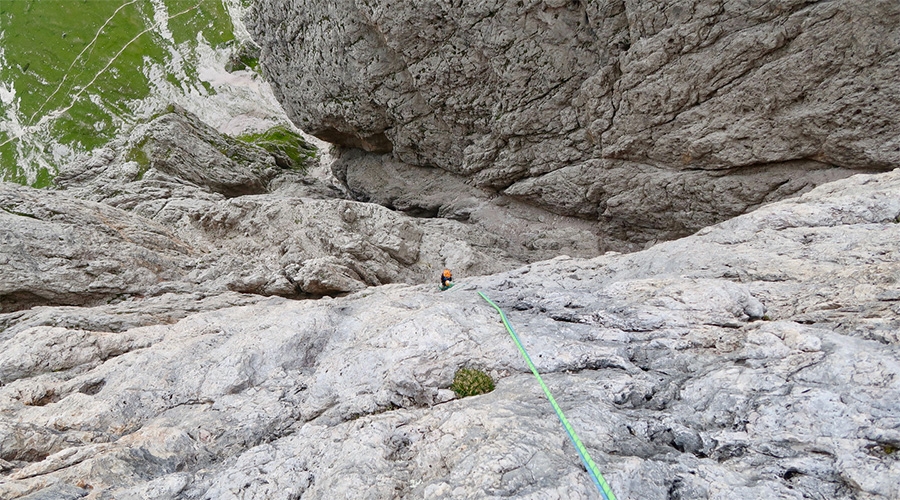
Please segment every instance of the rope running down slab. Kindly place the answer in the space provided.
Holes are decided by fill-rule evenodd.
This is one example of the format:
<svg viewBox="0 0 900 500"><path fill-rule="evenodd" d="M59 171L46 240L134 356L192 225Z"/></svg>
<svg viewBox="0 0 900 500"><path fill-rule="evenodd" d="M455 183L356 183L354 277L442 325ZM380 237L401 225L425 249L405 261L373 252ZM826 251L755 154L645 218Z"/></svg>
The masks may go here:
<svg viewBox="0 0 900 500"><path fill-rule="evenodd" d="M503 323L547 397L579 454L584 465L604 500L617 500L609 485L591 458L589 454L553 397L549 389L542 379L537 369L502 310L481 291L477 293L496 310L500 315Z"/></svg>

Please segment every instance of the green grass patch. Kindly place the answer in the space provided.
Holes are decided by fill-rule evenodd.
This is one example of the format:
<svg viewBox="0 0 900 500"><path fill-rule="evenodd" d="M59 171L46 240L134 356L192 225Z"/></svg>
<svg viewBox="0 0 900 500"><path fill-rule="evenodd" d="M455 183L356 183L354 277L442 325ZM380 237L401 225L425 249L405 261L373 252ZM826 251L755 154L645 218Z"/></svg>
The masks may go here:
<svg viewBox="0 0 900 500"><path fill-rule="evenodd" d="M0 73L4 81L12 81L18 100L18 110L27 125L33 125L52 111L63 111L62 115L55 121L55 132L61 135L61 142L83 141L89 144L96 142L97 131L93 125L109 114L104 103L114 104L123 100L144 98L149 94L149 83L141 71L146 58L164 63L168 55L152 31L144 33L153 17L152 6L149 2L101 1L45 1L13 0L2 2L0 17L4 25L4 42L7 68ZM86 126L93 130L94 134L80 133Z"/></svg>
<svg viewBox="0 0 900 500"><path fill-rule="evenodd" d="M67 156L92 150L123 134L134 123L136 104L152 94L156 83L147 76L149 68L161 68L163 79L188 92L193 88L212 90L198 79L197 45L204 42L214 47L234 42L234 27L223 0L163 0L158 4L142 0L0 0L0 87L10 89L0 107L0 179L41 187L48 186L56 172L61 150ZM11 137L12 130L24 130L20 137ZM181 55L174 61L173 51Z"/></svg>
<svg viewBox="0 0 900 500"><path fill-rule="evenodd" d="M126 160L136 162L139 166L137 174L134 180L141 180L151 166L151 162L147 154L143 148L146 142L141 142L141 143L132 147L126 155Z"/></svg>
<svg viewBox="0 0 900 500"><path fill-rule="evenodd" d="M229 14L221 0L165 0L170 15L182 12L188 12L178 23L170 23L169 27L177 44L196 41L197 35L201 34L208 43L214 47L234 40L234 28Z"/></svg>
<svg viewBox="0 0 900 500"><path fill-rule="evenodd" d="M258 57L255 57L243 54L238 58L244 69L248 69L255 72L259 72L259 61Z"/></svg>
<svg viewBox="0 0 900 500"><path fill-rule="evenodd" d="M244 135L237 137L238 140L261 147L274 156L279 167L305 172L310 162L317 157L317 148L306 141L303 137L286 126L278 126L261 133Z"/></svg>
<svg viewBox="0 0 900 500"><path fill-rule="evenodd" d="M492 378L484 372L476 369L460 368L455 374L453 383L450 387L460 398L464 397L483 394L493 391L495 387Z"/></svg>
<svg viewBox="0 0 900 500"><path fill-rule="evenodd" d="M37 172L35 179L31 184L31 186L38 189L48 187L52 183L53 177L48 169L42 169Z"/></svg>
<svg viewBox="0 0 900 500"><path fill-rule="evenodd" d="M234 48L234 52L228 63L226 63L225 70L229 72L244 70L250 70L257 73L260 73L259 63L260 51L259 47L251 43L239 44Z"/></svg>

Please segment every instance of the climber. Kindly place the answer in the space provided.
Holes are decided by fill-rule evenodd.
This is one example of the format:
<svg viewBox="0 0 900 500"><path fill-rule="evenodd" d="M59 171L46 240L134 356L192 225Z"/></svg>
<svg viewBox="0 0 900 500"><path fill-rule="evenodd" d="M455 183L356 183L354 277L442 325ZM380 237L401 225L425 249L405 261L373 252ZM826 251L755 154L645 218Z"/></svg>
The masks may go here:
<svg viewBox="0 0 900 500"><path fill-rule="evenodd" d="M448 289L453 286L452 279L452 272L448 269L444 269L442 273L440 278L441 286L441 291Z"/></svg>

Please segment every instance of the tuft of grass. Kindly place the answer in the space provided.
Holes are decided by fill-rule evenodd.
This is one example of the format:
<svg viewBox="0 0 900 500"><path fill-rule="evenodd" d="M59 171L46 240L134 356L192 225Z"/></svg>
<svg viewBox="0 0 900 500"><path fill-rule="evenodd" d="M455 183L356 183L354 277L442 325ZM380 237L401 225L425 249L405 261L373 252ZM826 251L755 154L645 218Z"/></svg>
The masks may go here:
<svg viewBox="0 0 900 500"><path fill-rule="evenodd" d="M130 149L126 155L126 160L136 162L139 166L138 172L134 180L141 180L151 166L151 162L147 154L143 148L146 143L146 139Z"/></svg>
<svg viewBox="0 0 900 500"><path fill-rule="evenodd" d="M464 397L483 394L493 391L495 387L492 378L484 372L476 369L460 368L455 374L453 383L450 387L460 398Z"/></svg>
<svg viewBox="0 0 900 500"><path fill-rule="evenodd" d="M309 143L301 136L286 126L280 125L261 133L255 134L248 134L237 137L241 141L261 147L270 153L276 159L276 164L282 168L305 172L310 162L317 157L317 148Z"/></svg>

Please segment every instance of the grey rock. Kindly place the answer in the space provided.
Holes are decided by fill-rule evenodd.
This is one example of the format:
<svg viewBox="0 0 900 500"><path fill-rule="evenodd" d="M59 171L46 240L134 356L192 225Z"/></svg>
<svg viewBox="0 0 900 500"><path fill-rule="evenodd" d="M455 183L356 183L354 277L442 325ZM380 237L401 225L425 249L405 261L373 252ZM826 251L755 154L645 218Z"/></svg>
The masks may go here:
<svg viewBox="0 0 900 500"><path fill-rule="evenodd" d="M173 175L184 181L204 186L215 192L231 197L248 194L258 194L266 191L266 185L277 173L275 158L259 150L217 133L210 127L186 112L166 114L151 123L147 130L129 154L138 160L141 169L154 169L165 174Z"/></svg>
<svg viewBox="0 0 900 500"><path fill-rule="evenodd" d="M56 180L59 191L43 192L9 184L0 186L4 237L0 243L0 314L38 306L93 305L145 297L189 297L169 301L172 320L199 309L191 301L231 292L300 297L347 293L383 283L432 281L443 267L451 267L461 276L491 273L549 256L562 249L578 255L595 255L596 247L590 227L546 230L554 221L528 231L511 225L503 231L492 230L503 225L497 217L487 224L464 224L457 221L418 219L380 207L340 199L338 190L319 180L277 167L273 158L263 149L220 135L188 113L178 110L163 116L72 167ZM493 216L482 208L474 214L473 221ZM148 302L144 312L158 308Z"/></svg>
<svg viewBox="0 0 900 500"><path fill-rule="evenodd" d="M193 248L180 241L168 228L144 218L98 203L78 200L51 191L40 191L9 183L0 183L0 297L0 313L48 303L79 305L102 303L124 295L141 295L154 284L179 279L185 275Z"/></svg>
<svg viewBox="0 0 900 500"><path fill-rule="evenodd" d="M62 327L74 330L100 331L117 333L141 326L174 322L190 314L204 311L255 303L265 297L232 292L216 293L209 295L197 292L191 293L174 293L170 292L152 297L134 297L92 307L41 306L0 315L0 340L5 340L24 329L41 326Z"/></svg>
<svg viewBox="0 0 900 500"><path fill-rule="evenodd" d="M686 235L708 225L860 171L890 170L900 164L900 108L897 87L900 9L894 0L753 2L686 0L663 5L620 0L595 2L530 1L404 2L320 2L256 2L250 16L250 30L261 47L260 63L291 120L302 129L332 143L381 155L389 152L396 161L416 167L439 168L462 176L475 185L519 198L554 213L602 221L606 237L639 244Z"/></svg>
<svg viewBox="0 0 900 500"><path fill-rule="evenodd" d="M269 184L280 172L275 156L262 148L221 134L194 115L174 105L170 111L143 125L137 126L130 135L92 153L91 157L68 167L53 180L56 185L81 198L104 202L117 207L131 209L154 194L156 203L163 204L166 198L186 193L196 196L201 193L206 198L216 199L217 194L229 197L269 192Z"/></svg>
<svg viewBox="0 0 900 500"><path fill-rule="evenodd" d="M483 193L452 209L467 213L468 222L414 218L379 207L341 199L340 190L314 177L307 178L300 172L278 168L271 155L258 147L222 136L185 111L176 109L70 168L56 180L57 191L50 200L80 199L102 204L104 212L127 221L138 233L147 221L181 245L182 258L170 265L175 268L163 277L152 275L141 281L129 276L130 288L124 285L101 293L69 278L73 297L53 292L34 285L45 278L35 272L28 276L10 275L5 311L40 305L83 304L141 296L154 297L167 294L212 296L224 291L293 297L341 294L384 283L432 281L443 267L451 267L461 276L484 275L564 252L588 257L597 253L596 231L589 223L559 227L559 220L516 207L496 209L500 203L490 203ZM99 257L139 262L132 267L140 270L143 253L159 252L153 242L137 247L100 241L90 247ZM12 204L7 212L18 225L33 224L32 232L15 231L27 246L41 246L40 239L55 238L62 229L42 219L28 220ZM65 228L77 224L85 242L94 230L105 230L101 218L79 221L74 208L52 222ZM60 272L84 273L85 264L79 255L60 261ZM10 186L14 191L38 204L41 194ZM17 260L23 245L8 248L7 259ZM67 240L60 242L57 253L66 253ZM86 202L73 200L75 208Z"/></svg>
<svg viewBox="0 0 900 500"><path fill-rule="evenodd" d="M35 324L35 316L7 317L14 334L1 336L5 379L0 387L0 442L8 468L0 477L0 497L19 498L57 484L85 486L95 498L555 498L595 498L596 493L556 416L493 310L474 292L482 291L502 306L555 398L619 498L897 498L900 472L895 450L900 446L900 329L894 296L899 278L900 169L886 174L855 176L641 252L584 259L562 256L497 274L470 278L441 293L432 285L393 284L366 288L343 297L301 301L270 297L242 305L202 311L171 322L132 327L115 333ZM459 367L479 368L497 380L493 393L459 399L447 390ZM44 308L64 321L74 308ZM126 302L92 308L111 316Z"/></svg>
<svg viewBox="0 0 900 500"><path fill-rule="evenodd" d="M389 155L366 155L357 150L348 150L340 153L332 164L336 179L341 181L355 199L378 204L421 218L444 218L463 221L510 242L508 250L524 261L530 261L551 258L560 254L590 258L609 248L623 249L629 247L628 243L610 238L599 238L602 228L597 223L574 217L550 213L506 195L499 195L491 190L470 186L463 177L437 168L414 167L395 160Z"/></svg>
<svg viewBox="0 0 900 500"><path fill-rule="evenodd" d="M75 500L86 497L90 491L70 485L54 485L32 494L22 497L23 500Z"/></svg>

